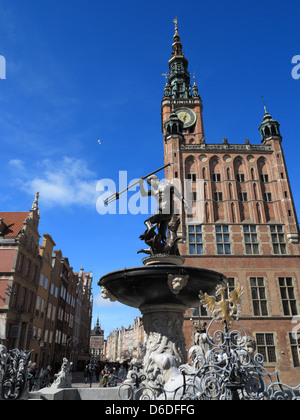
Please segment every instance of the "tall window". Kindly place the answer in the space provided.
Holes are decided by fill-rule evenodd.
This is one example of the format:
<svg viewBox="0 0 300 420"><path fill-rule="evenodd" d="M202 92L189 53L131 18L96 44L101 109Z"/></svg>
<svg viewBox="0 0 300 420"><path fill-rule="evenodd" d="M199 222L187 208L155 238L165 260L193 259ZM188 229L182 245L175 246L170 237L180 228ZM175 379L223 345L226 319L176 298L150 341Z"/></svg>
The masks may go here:
<svg viewBox="0 0 300 420"><path fill-rule="evenodd" d="M300 367L300 338L299 334L297 334L289 333L290 344L291 346L291 350L293 361L294 368L295 367Z"/></svg>
<svg viewBox="0 0 300 420"><path fill-rule="evenodd" d="M257 349L258 353L262 354L264 357L264 361L267 363L277 363L276 352L274 337L274 333L257 333L256 335Z"/></svg>
<svg viewBox="0 0 300 420"><path fill-rule="evenodd" d="M222 192L215 192L214 195L214 200L217 201L223 201L223 196Z"/></svg>
<svg viewBox="0 0 300 420"><path fill-rule="evenodd" d="M298 314L296 300L294 290L293 279L290 277L279 277L279 284L280 292L282 303L284 315L289 316L293 316Z"/></svg>
<svg viewBox="0 0 300 420"><path fill-rule="evenodd" d="M34 283L35 281L37 271L37 267L34 263L33 267L31 279Z"/></svg>
<svg viewBox="0 0 300 420"><path fill-rule="evenodd" d="M16 282L14 286L13 285L11 300L12 298L11 303L12 301L11 306L13 308L15 308L17 303L19 291L19 286Z"/></svg>
<svg viewBox="0 0 300 420"><path fill-rule="evenodd" d="M22 272L23 264L24 260L24 256L21 254L19 254L19 258L17 270L20 272Z"/></svg>
<svg viewBox="0 0 300 420"><path fill-rule="evenodd" d="M244 235L244 239L246 248L246 252L248 255L255 254L259 254L259 247L257 234L255 225L247 225L243 226Z"/></svg>
<svg viewBox="0 0 300 420"><path fill-rule="evenodd" d="M261 180L264 184L265 183L269 182L269 178L268 174L261 174Z"/></svg>
<svg viewBox="0 0 300 420"><path fill-rule="evenodd" d="M265 286L263 277L251 277L250 280L251 292L253 308L254 316L268 316L267 302Z"/></svg>
<svg viewBox="0 0 300 420"><path fill-rule="evenodd" d="M241 183L245 182L245 175L242 173L238 173L237 172L236 177L237 182L241 182Z"/></svg>
<svg viewBox="0 0 300 420"><path fill-rule="evenodd" d="M188 173L187 175L187 179L193 181L191 182L196 182L196 173Z"/></svg>
<svg viewBox="0 0 300 420"><path fill-rule="evenodd" d="M40 318L41 319L43 319L44 315L45 307L45 299L42 299L41 302Z"/></svg>
<svg viewBox="0 0 300 420"><path fill-rule="evenodd" d="M220 182L221 180L221 174L219 173L213 173L212 178L213 181L216 182Z"/></svg>
<svg viewBox="0 0 300 420"><path fill-rule="evenodd" d="M41 300L40 296L37 296L36 305L36 309L35 314L38 318L39 313Z"/></svg>
<svg viewBox="0 0 300 420"><path fill-rule="evenodd" d="M237 195L239 196L239 200L243 202L247 202L248 201L247 192L241 192Z"/></svg>
<svg viewBox="0 0 300 420"><path fill-rule="evenodd" d="M231 247L230 242L229 227L226 225L216 225L215 230L216 228L216 234L217 250L218 254L222 255L223 254L227 254L225 255L231 254Z"/></svg>
<svg viewBox="0 0 300 420"><path fill-rule="evenodd" d="M19 306L20 304L20 309L23 310L24 310L25 305L26 295L27 292L25 288L22 288L21 291L21 296Z"/></svg>
<svg viewBox="0 0 300 420"><path fill-rule="evenodd" d="M40 286L42 287L44 283L44 276L45 275L41 274L40 279Z"/></svg>
<svg viewBox="0 0 300 420"><path fill-rule="evenodd" d="M32 307L33 297L33 293L31 292L28 293L27 308L27 312L30 313L31 313Z"/></svg>
<svg viewBox="0 0 300 420"><path fill-rule="evenodd" d="M189 254L194 255L198 255L203 254L203 245L202 226L200 225L189 225L188 228L189 249Z"/></svg>
<svg viewBox="0 0 300 420"><path fill-rule="evenodd" d="M271 225L270 228L273 250L274 254L286 254L286 246L284 233L282 225Z"/></svg>
<svg viewBox="0 0 300 420"><path fill-rule="evenodd" d="M25 276L28 277L30 271L31 261L28 259L27 259L25 271Z"/></svg>
<svg viewBox="0 0 300 420"><path fill-rule="evenodd" d="M272 196L271 192L265 192L267 193L263 193L263 198L265 202L272 202Z"/></svg>
<svg viewBox="0 0 300 420"><path fill-rule="evenodd" d="M226 295L226 299L228 299L230 293L234 290L236 285L236 281L234 277L228 277L227 279L228 283L225 294Z"/></svg>

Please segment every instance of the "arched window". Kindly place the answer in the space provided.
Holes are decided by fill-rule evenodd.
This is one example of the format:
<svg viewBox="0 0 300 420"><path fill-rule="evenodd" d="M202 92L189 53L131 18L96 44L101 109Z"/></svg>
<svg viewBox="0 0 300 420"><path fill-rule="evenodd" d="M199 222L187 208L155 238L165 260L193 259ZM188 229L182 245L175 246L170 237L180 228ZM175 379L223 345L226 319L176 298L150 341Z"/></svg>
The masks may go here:
<svg viewBox="0 0 300 420"><path fill-rule="evenodd" d="M258 223L262 223L262 220L260 206L258 202L256 205L257 213Z"/></svg>
<svg viewBox="0 0 300 420"><path fill-rule="evenodd" d="M197 172L197 167L196 160L194 156L188 156L185 161L186 175L185 179L190 179L194 181L197 179L195 179ZM193 175L195 176L192 176Z"/></svg>
<svg viewBox="0 0 300 420"><path fill-rule="evenodd" d="M230 199L233 199L233 188L232 183L229 183L229 195Z"/></svg>
<svg viewBox="0 0 300 420"><path fill-rule="evenodd" d="M271 131L272 135L276 136L277 134L276 127L273 125L272 124Z"/></svg>
<svg viewBox="0 0 300 420"><path fill-rule="evenodd" d="M261 181L261 182L265 183L270 182L269 170L269 166L267 161L264 157L260 157L257 162L258 168L259 177Z"/></svg>
<svg viewBox="0 0 300 420"><path fill-rule="evenodd" d="M205 206L205 213L206 223L209 223L209 205L206 201Z"/></svg>
<svg viewBox="0 0 300 420"><path fill-rule="evenodd" d="M258 199L257 196L258 198L257 191L257 186L255 182L253 185L254 199L257 200Z"/></svg>
<svg viewBox="0 0 300 420"><path fill-rule="evenodd" d="M210 163L210 168L211 180L215 182L219 182L222 180L221 173L221 168L220 159L216 156L215 156L211 158Z"/></svg>
<svg viewBox="0 0 300 420"><path fill-rule="evenodd" d="M245 172L244 161L240 156L234 159L234 167L235 177L236 181L241 182L245 182Z"/></svg>
<svg viewBox="0 0 300 420"><path fill-rule="evenodd" d="M270 134L270 130L268 126L266 126L265 129L265 136L270 136L271 132Z"/></svg>
<svg viewBox="0 0 300 420"><path fill-rule="evenodd" d="M228 167L226 171L227 173L227 180L230 180L231 178L231 169Z"/></svg>
<svg viewBox="0 0 300 420"><path fill-rule="evenodd" d="M204 184L204 199L208 199L208 186L206 182Z"/></svg>
<svg viewBox="0 0 300 420"><path fill-rule="evenodd" d="M232 222L235 223L236 223L235 210L235 208L234 203L231 203L231 212Z"/></svg>

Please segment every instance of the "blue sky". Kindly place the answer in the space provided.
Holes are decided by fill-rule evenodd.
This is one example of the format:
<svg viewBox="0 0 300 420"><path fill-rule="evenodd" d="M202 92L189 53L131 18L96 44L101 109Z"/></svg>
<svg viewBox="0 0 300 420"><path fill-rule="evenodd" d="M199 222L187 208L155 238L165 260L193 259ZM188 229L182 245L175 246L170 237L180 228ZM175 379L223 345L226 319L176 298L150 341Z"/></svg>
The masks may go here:
<svg viewBox="0 0 300 420"><path fill-rule="evenodd" d="M6 59L6 80L0 80L0 131L1 159L0 173L1 185L0 207L2 211L23 211L30 208L36 191L40 191L40 234L49 233L77 272L82 264L86 270L94 273L94 321L98 315L106 335L115 327L128 326L139 312L119 304L111 304L102 300L97 282L102 275L114 270L140 265L142 256L135 253L142 247L138 236L142 233L145 215L99 215L96 209L96 182L108 177L118 184L119 170L128 171L128 180L139 177L163 165L163 146L160 116L160 107L165 80L161 74L167 72L174 32L173 18L178 17L179 31L190 73L196 72L196 80L204 106L204 127L207 142L218 143L226 136L231 143L243 143L246 137L253 143L261 143L258 129L263 117L262 94L272 116L280 122L284 150L297 211L300 207L300 189L298 180L299 142L300 81L292 78L292 57L300 54L299 1L214 1L209 2L169 0L133 0L108 2L100 0L0 0L0 54Z"/></svg>

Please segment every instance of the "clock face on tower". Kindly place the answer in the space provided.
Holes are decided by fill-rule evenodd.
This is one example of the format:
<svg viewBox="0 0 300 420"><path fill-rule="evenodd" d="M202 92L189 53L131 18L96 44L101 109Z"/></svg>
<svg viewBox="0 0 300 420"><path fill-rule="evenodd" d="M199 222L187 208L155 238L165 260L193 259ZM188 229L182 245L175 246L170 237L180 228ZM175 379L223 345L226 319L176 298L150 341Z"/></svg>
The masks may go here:
<svg viewBox="0 0 300 420"><path fill-rule="evenodd" d="M176 109L175 111L178 117L184 124L184 128L186 128L190 127L195 124L197 117L194 111L188 108L179 108L181 109Z"/></svg>

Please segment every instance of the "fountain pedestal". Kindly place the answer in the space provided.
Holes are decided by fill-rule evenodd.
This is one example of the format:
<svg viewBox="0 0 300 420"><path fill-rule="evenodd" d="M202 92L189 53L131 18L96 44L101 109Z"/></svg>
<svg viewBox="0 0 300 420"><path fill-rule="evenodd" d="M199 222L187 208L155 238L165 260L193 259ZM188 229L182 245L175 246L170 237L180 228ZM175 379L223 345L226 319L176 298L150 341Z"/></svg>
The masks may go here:
<svg viewBox="0 0 300 420"><path fill-rule="evenodd" d="M146 340L145 344L146 350L143 363L144 368L147 378L147 385L155 389L160 385L163 387L168 380L171 367L176 368L187 362L187 356L183 328L184 314L188 308L183 305L167 304L165 305L143 305L140 309L143 315L143 320L146 336Z"/></svg>
<svg viewBox="0 0 300 420"><path fill-rule="evenodd" d="M166 383L179 366L187 362L186 346L183 331L184 314L188 308L199 306L199 292L213 293L217 285L226 285L226 279L223 274L214 271L181 265L184 261L183 257L157 255L153 257L147 257L143 261L146 266L125 269L109 273L101 278L99 282L103 297L120 302L128 306L139 308L143 316L144 327L146 335L146 341L145 346L146 350L143 363L147 386L159 391Z"/></svg>

